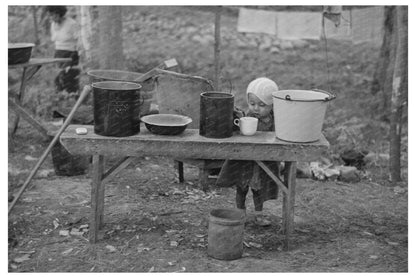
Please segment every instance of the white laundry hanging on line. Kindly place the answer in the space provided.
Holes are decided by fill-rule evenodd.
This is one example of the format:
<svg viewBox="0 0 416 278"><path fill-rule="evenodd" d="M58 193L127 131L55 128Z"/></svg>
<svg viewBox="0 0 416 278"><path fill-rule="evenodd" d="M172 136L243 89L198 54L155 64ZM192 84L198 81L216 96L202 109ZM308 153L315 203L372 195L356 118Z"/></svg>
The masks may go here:
<svg viewBox="0 0 416 278"><path fill-rule="evenodd" d="M312 39L319 40L321 35L322 17L322 12L276 12L277 20L277 34L278 38L283 39L289 40L304 39Z"/></svg>
<svg viewBox="0 0 416 278"><path fill-rule="evenodd" d="M356 9L352 10L352 38L354 43L369 42L378 43L382 43L383 34L384 6L375 6L370 8Z"/></svg>
<svg viewBox="0 0 416 278"><path fill-rule="evenodd" d="M271 11L257 10L253 9L239 8L239 14L237 28L237 32L256 33L264 33L272 35L277 35L276 18L276 12Z"/></svg>

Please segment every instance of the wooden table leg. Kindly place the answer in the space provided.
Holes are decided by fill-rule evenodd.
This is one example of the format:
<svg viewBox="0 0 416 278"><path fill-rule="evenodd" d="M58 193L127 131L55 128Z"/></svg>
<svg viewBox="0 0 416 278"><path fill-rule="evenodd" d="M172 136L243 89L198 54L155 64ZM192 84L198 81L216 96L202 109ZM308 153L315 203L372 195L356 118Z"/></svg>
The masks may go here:
<svg viewBox="0 0 416 278"><path fill-rule="evenodd" d="M103 224L104 198L105 186L102 180L103 173L104 167L104 157L101 155L94 155L93 158L91 194L91 205L90 226L89 237L90 243L96 243L98 239L98 233L100 228L102 228Z"/></svg>
<svg viewBox="0 0 416 278"><path fill-rule="evenodd" d="M209 169L205 168L206 167L202 167L200 168L199 169L199 179L200 187L204 192L208 192L210 188L209 185Z"/></svg>
<svg viewBox="0 0 416 278"><path fill-rule="evenodd" d="M179 183L183 183L184 181L184 173L183 164L185 164L181 161L175 160L176 167L178 171L178 179Z"/></svg>
<svg viewBox="0 0 416 278"><path fill-rule="evenodd" d="M283 195L283 231L285 236L283 250L288 251L290 247L290 236L293 231L294 221L294 207L295 203L296 181L296 162L291 161L289 162L285 162L284 182L288 189L288 193Z"/></svg>

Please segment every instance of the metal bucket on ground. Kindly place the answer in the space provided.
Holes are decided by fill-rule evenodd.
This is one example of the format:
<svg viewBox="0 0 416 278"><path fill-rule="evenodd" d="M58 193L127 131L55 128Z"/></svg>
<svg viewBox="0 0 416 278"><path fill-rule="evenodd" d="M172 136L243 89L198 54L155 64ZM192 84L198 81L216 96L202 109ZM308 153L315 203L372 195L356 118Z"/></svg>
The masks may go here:
<svg viewBox="0 0 416 278"><path fill-rule="evenodd" d="M199 134L206 137L211 138L225 138L233 136L233 119L234 99L234 95L229 93L219 92L211 91L213 92L205 92L200 95L200 123Z"/></svg>
<svg viewBox="0 0 416 278"><path fill-rule="evenodd" d="M88 170L91 158L90 156L76 155L72 155L61 145L59 141L52 147L51 153L52 155L52 160L55 173L59 176L71 176L84 175Z"/></svg>
<svg viewBox="0 0 416 278"><path fill-rule="evenodd" d="M140 132L140 106L142 102L140 95L141 84L129 82L109 81L104 81L102 82L97 82L92 84L93 92L94 122L94 132L99 135L121 137L134 135Z"/></svg>
<svg viewBox="0 0 416 278"><path fill-rule="evenodd" d="M140 83L135 81L137 79L142 76L142 73L108 69L110 70L91 70L87 72L87 73L90 78L90 84L97 82L106 81L122 81L138 83L142 86L141 91L141 97L143 100L140 111L142 116L149 114L151 103L153 102L154 94L153 92L155 88L155 83L153 79L150 79Z"/></svg>
<svg viewBox="0 0 416 278"><path fill-rule="evenodd" d="M292 142L299 142L304 143L318 141L321 135L323 123L327 107L329 101L333 100L335 96L327 92L319 90L281 90L273 93L273 107L276 137L282 140Z"/></svg>
<svg viewBox="0 0 416 278"><path fill-rule="evenodd" d="M245 217L244 213L237 209L215 209L210 212L208 232L208 255L214 258L222 260L232 260L241 258L243 251L243 240Z"/></svg>

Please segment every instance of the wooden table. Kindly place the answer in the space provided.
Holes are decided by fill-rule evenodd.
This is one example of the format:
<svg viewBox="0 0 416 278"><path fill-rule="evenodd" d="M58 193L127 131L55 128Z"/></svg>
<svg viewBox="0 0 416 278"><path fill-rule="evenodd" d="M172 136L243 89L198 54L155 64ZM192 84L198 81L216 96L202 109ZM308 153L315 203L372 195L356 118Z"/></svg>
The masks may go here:
<svg viewBox="0 0 416 278"><path fill-rule="evenodd" d="M8 103L10 108L16 113L16 117L12 128L11 137L13 137L17 129L20 115L24 119L42 134L45 138L49 137L47 129L32 116L22 106L21 101L22 101L27 83L39 70L43 65L64 62L70 62L72 58L31 58L27 63L23 63L11 65L7 65L9 69L22 69L22 73L21 77L20 86L16 94L12 97L9 96Z"/></svg>
<svg viewBox="0 0 416 278"><path fill-rule="evenodd" d="M237 134L229 138L221 139L213 139L200 136L198 129L187 129L182 134L174 136L162 136L152 134L143 127L138 135L127 137L107 137L94 134L93 126L82 126L88 129L88 135L76 135L75 130L80 125L70 125L60 137L61 144L72 154L93 155L90 228L89 239L91 243L97 242L99 229L103 227L103 219L105 182L129 164L135 156L159 156L180 157L194 159L218 159L255 160L277 184L283 194L283 232L285 236L284 245L285 250L289 250L290 238L294 223L294 210L296 183L296 161L311 161L317 159L330 145L322 135L319 141L312 143L292 143L282 141L276 138L274 132L258 132L252 136L244 136ZM262 161L283 161L285 165L285 171L282 177L275 176ZM104 156L126 157L105 172L104 166Z"/></svg>

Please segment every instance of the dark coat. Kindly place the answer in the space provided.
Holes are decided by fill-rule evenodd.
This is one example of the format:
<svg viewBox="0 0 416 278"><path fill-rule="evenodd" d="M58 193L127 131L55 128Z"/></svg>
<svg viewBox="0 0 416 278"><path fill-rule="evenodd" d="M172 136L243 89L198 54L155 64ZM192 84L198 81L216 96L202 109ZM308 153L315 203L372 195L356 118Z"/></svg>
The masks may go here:
<svg viewBox="0 0 416 278"><path fill-rule="evenodd" d="M263 169L261 169L255 161L239 160L226 160L222 166L221 171L217 180L216 185L220 187L229 187L238 186L245 189L245 188L249 187L255 190L259 190L261 194L260 195L263 202L272 199L277 199L278 193L278 186L267 174ZM259 118L258 131L274 131L274 120L272 112L269 117L262 122ZM279 173L279 166L280 162L268 161L264 162L277 177ZM246 116L251 116L249 112Z"/></svg>

